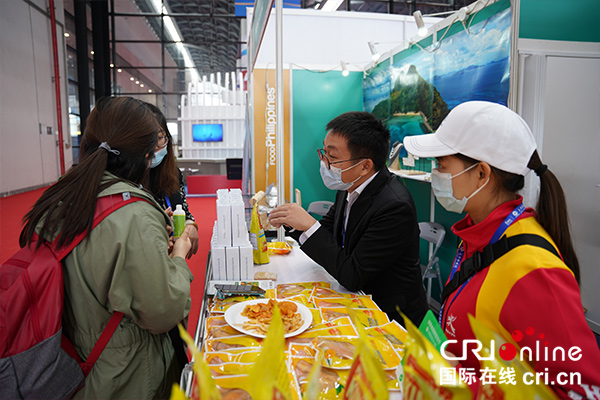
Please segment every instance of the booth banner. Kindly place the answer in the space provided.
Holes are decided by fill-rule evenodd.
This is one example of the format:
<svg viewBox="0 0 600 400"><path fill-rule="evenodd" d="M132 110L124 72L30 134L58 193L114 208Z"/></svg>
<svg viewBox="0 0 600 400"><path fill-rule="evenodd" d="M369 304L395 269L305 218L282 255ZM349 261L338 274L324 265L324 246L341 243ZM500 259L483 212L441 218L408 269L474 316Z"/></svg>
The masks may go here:
<svg viewBox="0 0 600 400"><path fill-rule="evenodd" d="M365 110L372 113L386 123L391 133L391 143L403 140L405 136L434 132L451 109L462 102L474 100L484 100L507 105L510 79L510 33L511 17L510 2L508 6L486 19L469 26L469 18L464 25L459 22L449 29L457 32L446 36L443 40L415 52L413 47L395 55L393 65L376 71L363 81ZM439 39L445 33L445 28L437 33ZM403 148L400 157L406 157L406 152ZM504 6L497 3L496 8Z"/></svg>
<svg viewBox="0 0 600 400"><path fill-rule="evenodd" d="M277 144L276 132L277 128L276 97L276 76L274 69L255 69L253 76L253 98L254 124L253 131L254 143L253 147L254 151L254 179L255 191L265 190L270 183L277 184L277 167L278 159L276 150ZM291 154L289 136L290 127L289 70L283 70L284 120L284 153L287 157ZM284 159L285 169L286 194L290 194L290 159ZM289 202L293 200L288 197Z"/></svg>

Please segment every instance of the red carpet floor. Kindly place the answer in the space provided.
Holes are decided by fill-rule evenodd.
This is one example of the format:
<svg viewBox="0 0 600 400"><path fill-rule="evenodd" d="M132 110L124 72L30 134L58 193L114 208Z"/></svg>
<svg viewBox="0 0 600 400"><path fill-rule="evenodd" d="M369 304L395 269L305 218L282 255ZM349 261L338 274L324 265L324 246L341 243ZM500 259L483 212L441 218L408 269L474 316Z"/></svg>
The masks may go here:
<svg viewBox="0 0 600 400"><path fill-rule="evenodd" d="M199 248L197 254L187 261L188 265L194 276L192 284L192 307L189 318L188 331L193 337L196 328L204 291L205 272L210 240L214 223L216 219L215 197L204 197L202 198L188 198L188 205L199 226ZM19 249L18 239L22 226L22 219L42 193L44 188L7 197L0 198L0 264L4 262Z"/></svg>

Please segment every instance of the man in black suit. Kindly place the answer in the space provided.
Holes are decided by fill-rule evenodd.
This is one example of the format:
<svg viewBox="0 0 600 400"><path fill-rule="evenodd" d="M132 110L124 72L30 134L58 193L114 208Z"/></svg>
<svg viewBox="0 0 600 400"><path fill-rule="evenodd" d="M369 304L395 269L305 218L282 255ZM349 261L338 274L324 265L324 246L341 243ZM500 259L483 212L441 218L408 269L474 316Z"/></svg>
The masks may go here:
<svg viewBox="0 0 600 400"><path fill-rule="evenodd" d="M323 267L347 289L353 291L361 290L372 295L373 299L388 316L403 324L402 319L395 309L397 305L418 327L428 308L425 293L422 283L419 256L419 231L414 202L409 192L385 165L390 146L390 134L386 127L369 112L347 112L327 123L327 134L324 140L324 148L318 150L321 166L321 175L326 186L337 191L335 203L319 223L298 204L286 204L276 208L270 214L269 221L274 226L284 225L293 229L290 234L301 244L301 249L312 259Z"/></svg>

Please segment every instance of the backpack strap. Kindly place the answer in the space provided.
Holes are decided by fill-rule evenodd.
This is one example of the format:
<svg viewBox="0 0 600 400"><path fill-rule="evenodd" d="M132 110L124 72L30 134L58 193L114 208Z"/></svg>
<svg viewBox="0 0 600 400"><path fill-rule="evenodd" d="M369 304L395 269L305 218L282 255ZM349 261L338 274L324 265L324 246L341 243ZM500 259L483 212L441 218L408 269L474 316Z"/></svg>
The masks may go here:
<svg viewBox="0 0 600 400"><path fill-rule="evenodd" d="M489 244L480 251L476 252L470 257L464 260L459 271L457 271L451 281L445 287L442 294L442 304L448 296L474 275L478 272L486 268L498 259L516 247L523 245L530 245L542 248L550 252L559 258L563 259L551 243L541 236L534 234L521 234L509 237L505 235L499 240L493 244Z"/></svg>
<svg viewBox="0 0 600 400"><path fill-rule="evenodd" d="M97 200L92 229L93 229L106 217L113 212L122 207L133 202L140 201L149 201L143 198L131 196L129 192L125 192L123 193L100 197ZM56 238L52 246L53 250L57 259L60 261L64 258L90 233L86 230L75 237L71 243L59 249L56 249Z"/></svg>
<svg viewBox="0 0 600 400"><path fill-rule="evenodd" d="M124 315L123 312L115 311L111 317L107 325L104 329L100 337L93 348L85 362L81 364L82 369L85 377L87 377L91 371L95 363L112 337Z"/></svg>

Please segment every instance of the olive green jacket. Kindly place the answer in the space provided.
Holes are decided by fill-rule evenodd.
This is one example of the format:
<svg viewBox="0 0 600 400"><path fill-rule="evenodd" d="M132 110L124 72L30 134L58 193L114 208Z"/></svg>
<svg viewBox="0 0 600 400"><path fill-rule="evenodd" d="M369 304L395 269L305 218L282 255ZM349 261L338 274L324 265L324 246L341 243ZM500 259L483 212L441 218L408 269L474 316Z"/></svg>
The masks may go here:
<svg viewBox="0 0 600 400"><path fill-rule="evenodd" d="M119 182L100 193L99 197L126 192L149 200L131 203L110 214L63 261L64 272L65 302L62 331L70 338L84 360L88 356L114 311L124 312L125 316L87 378L84 387L76 394L76 398L134 399L168 398L173 380L180 378L169 373L174 351L167 332L188 315L191 306L190 285L193 277L184 259L179 257L171 259L168 254L168 235L166 226L171 222L149 193L123 182ZM115 177L106 171L103 180Z"/></svg>

